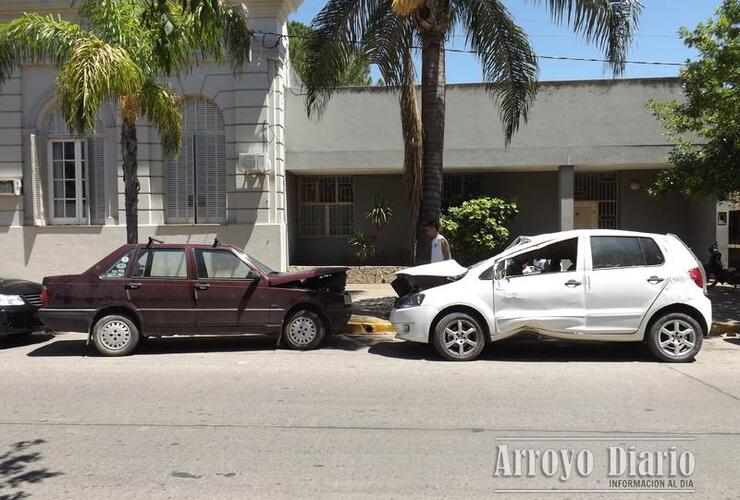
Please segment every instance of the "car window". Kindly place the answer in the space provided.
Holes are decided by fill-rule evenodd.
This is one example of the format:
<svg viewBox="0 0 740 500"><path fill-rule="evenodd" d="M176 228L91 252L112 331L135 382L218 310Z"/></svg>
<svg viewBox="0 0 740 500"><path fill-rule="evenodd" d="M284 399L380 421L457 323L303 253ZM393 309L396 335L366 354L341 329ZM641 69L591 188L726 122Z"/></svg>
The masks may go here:
<svg viewBox="0 0 740 500"><path fill-rule="evenodd" d="M196 261L199 279L246 279L251 270L251 268L230 251L220 250L202 250L198 249L196 252Z"/></svg>
<svg viewBox="0 0 740 500"><path fill-rule="evenodd" d="M493 280L494 276L494 266L491 266L485 270L479 275L479 279L482 280Z"/></svg>
<svg viewBox="0 0 740 500"><path fill-rule="evenodd" d="M132 277L171 278L187 278L187 267L184 249L145 249L140 254L134 265Z"/></svg>
<svg viewBox="0 0 740 500"><path fill-rule="evenodd" d="M108 268L109 269L100 276L106 278L121 278L125 276L126 270L128 266L132 256L133 250L129 250L112 265Z"/></svg>
<svg viewBox="0 0 740 500"><path fill-rule="evenodd" d="M592 236L591 241L592 263L593 269L604 269L650 265L659 265L664 262L664 258L658 246L652 238L642 237L608 236Z"/></svg>
<svg viewBox="0 0 740 500"><path fill-rule="evenodd" d="M578 238L571 238L571 239L560 241L534 250L508 258L505 263L505 274L507 277L516 276L522 276L552 273L568 272L576 270L578 251Z"/></svg>

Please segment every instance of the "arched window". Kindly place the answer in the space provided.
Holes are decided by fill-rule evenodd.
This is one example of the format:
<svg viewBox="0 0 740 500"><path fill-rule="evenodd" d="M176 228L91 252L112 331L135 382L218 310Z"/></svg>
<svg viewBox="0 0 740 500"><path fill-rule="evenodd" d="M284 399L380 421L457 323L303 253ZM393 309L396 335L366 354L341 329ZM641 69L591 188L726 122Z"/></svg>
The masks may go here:
<svg viewBox="0 0 740 500"><path fill-rule="evenodd" d="M62 111L58 109L51 113L46 124L49 211L48 215L50 224L103 224L105 220L105 184L104 139L96 133L87 137L80 137L67 128ZM95 129L102 128L99 121Z"/></svg>
<svg viewBox="0 0 740 500"><path fill-rule="evenodd" d="M209 101L197 98L186 98L183 103L184 128L181 147L179 155L168 157L166 162L167 178L167 222L172 223L224 223L226 216L226 194L225 185L226 149L223 117L218 107Z"/></svg>

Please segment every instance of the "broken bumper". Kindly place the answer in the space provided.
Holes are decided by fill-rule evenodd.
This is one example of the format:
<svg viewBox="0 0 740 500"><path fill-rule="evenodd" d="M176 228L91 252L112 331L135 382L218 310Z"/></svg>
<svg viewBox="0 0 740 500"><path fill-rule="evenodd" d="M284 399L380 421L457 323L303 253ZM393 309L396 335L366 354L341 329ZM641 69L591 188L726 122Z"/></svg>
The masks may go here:
<svg viewBox="0 0 740 500"><path fill-rule="evenodd" d="M396 331L396 337L394 338L416 342L425 343L429 343L430 330L432 323L439 311L434 307L421 305L421 306L391 310L390 321Z"/></svg>

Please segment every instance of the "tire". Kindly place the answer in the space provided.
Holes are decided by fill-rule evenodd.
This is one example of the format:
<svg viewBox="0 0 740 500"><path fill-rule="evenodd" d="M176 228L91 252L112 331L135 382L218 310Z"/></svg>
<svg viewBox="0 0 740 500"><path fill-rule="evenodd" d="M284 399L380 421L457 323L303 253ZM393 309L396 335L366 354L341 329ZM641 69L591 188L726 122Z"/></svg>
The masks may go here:
<svg viewBox="0 0 740 500"><path fill-rule="evenodd" d="M98 352L104 356L113 357L129 355L135 350L139 343L140 339L140 333L135 323L129 317L118 315L109 315L101 318L94 325L92 334L93 342Z"/></svg>
<svg viewBox="0 0 740 500"><path fill-rule="evenodd" d="M682 313L668 313L653 323L648 334L647 342L651 350L656 357L665 362L679 363L692 361L701 348L703 339L703 332L700 325L694 318Z"/></svg>
<svg viewBox="0 0 740 500"><path fill-rule="evenodd" d="M454 312L445 316L437 323L433 335L433 344L440 355L449 361L468 361L473 360L479 356L486 344L485 331L479 321L471 315L460 312Z"/></svg>
<svg viewBox="0 0 740 500"><path fill-rule="evenodd" d="M286 345L292 349L299 350L310 350L318 348L322 342L326 334L326 327L321 317L311 310L303 309L291 314L285 322L283 328L283 339Z"/></svg>

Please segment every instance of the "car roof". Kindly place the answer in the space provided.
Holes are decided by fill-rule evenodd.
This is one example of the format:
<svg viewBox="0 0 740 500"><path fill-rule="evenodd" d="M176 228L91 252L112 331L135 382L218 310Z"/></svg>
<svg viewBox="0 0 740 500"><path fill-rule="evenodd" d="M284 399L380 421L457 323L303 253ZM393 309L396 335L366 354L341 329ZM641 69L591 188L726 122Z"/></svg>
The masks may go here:
<svg viewBox="0 0 740 500"><path fill-rule="evenodd" d="M515 253L525 248L556 240L562 240L582 236L620 236L643 237L659 237L664 236L659 234L633 231L609 229L577 229L572 230L548 233L532 236L520 236L514 240L514 243L498 254L497 258Z"/></svg>

